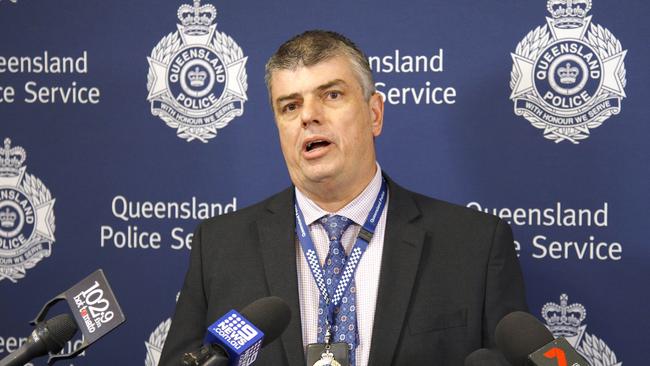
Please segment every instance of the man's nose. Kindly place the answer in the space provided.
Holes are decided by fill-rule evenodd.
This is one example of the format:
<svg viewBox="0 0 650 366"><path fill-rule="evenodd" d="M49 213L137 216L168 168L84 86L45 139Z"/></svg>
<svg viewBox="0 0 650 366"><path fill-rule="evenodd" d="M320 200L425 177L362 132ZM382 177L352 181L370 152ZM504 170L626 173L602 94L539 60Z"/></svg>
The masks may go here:
<svg viewBox="0 0 650 366"><path fill-rule="evenodd" d="M306 98L303 103L301 111L301 118L302 126L305 128L314 123L318 124L322 123L322 106L320 102L317 98Z"/></svg>

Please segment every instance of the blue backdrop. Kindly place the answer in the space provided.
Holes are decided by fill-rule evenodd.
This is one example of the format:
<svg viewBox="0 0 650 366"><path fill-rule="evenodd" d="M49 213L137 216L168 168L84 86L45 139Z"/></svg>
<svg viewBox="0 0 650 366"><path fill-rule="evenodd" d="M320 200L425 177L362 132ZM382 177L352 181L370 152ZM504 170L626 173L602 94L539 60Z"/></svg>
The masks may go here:
<svg viewBox="0 0 650 366"><path fill-rule="evenodd" d="M648 303L648 219L650 171L649 126L647 122L650 47L649 4L638 0L575 1L571 9L566 3L538 1L293 1L270 2L213 0L195 13L191 2L142 0L133 2L0 0L0 199L0 357L7 355L32 330L28 323L44 303L98 268L103 268L126 315L127 322L69 365L156 364L188 261L189 235L202 217L234 211L257 202L289 185L263 78L265 61L284 40L307 29L321 28L339 31L353 39L369 55L379 91L387 98L384 131L377 141L380 165L401 185L428 195L502 216L512 224L525 277L530 310L557 334L563 333L595 365L643 365L650 326L643 304ZM570 314L565 322L552 315Z"/></svg>

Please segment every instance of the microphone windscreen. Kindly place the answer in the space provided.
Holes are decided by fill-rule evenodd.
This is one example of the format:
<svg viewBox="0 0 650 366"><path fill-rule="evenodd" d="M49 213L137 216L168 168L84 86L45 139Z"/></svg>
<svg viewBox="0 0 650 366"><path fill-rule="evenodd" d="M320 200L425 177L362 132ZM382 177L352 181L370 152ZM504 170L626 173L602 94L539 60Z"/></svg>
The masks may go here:
<svg viewBox="0 0 650 366"><path fill-rule="evenodd" d="M287 303L283 299L273 296L259 299L246 306L240 313L248 320L264 333L264 338L261 346L263 347L270 343L280 336L288 325L291 317L291 311Z"/></svg>
<svg viewBox="0 0 650 366"><path fill-rule="evenodd" d="M46 339L43 339L47 347L49 352L59 352L63 347L74 335L77 331L78 327L71 315L66 313L64 314L60 314L51 318L44 322L43 326L47 331Z"/></svg>
<svg viewBox="0 0 650 366"><path fill-rule="evenodd" d="M529 313L518 311L509 314L502 318L497 325L495 333L497 347L498 347L508 361L514 366L525 366L527 361L528 355L554 340L553 335L542 323Z"/></svg>
<svg viewBox="0 0 650 366"><path fill-rule="evenodd" d="M505 358L502 353L497 350L493 349L488 349L482 348L473 352L467 356L464 362L464 366L511 366Z"/></svg>

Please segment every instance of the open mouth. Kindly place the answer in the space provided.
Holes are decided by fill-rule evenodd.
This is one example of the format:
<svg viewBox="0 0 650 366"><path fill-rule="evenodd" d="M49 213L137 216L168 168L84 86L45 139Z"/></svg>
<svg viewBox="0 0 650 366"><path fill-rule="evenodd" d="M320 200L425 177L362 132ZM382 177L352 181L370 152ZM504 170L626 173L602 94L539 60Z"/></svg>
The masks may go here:
<svg viewBox="0 0 650 366"><path fill-rule="evenodd" d="M325 140L315 140L309 142L305 145L305 149L307 152L330 145L330 142Z"/></svg>

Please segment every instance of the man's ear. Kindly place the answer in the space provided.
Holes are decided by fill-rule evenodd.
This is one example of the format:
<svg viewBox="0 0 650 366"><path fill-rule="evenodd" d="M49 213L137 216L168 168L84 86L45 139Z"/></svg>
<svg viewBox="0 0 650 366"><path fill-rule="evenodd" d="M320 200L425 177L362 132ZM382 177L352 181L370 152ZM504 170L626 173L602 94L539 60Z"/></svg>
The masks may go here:
<svg viewBox="0 0 650 366"><path fill-rule="evenodd" d="M380 93L375 92L370 98L369 103L369 107L371 116L373 137L376 137L380 135L383 127L384 105L384 101Z"/></svg>

